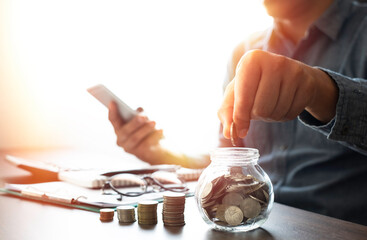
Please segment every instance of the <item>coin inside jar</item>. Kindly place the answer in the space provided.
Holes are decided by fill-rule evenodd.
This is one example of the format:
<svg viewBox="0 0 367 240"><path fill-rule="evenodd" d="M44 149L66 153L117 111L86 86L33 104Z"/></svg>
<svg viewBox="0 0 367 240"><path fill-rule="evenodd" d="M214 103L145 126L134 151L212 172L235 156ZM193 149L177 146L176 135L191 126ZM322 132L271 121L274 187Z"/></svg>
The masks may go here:
<svg viewBox="0 0 367 240"><path fill-rule="evenodd" d="M227 223L232 226L236 226L240 224L241 223L243 219L243 215L242 211L239 207L233 206L231 206L227 208L225 212L225 216L224 216Z"/></svg>
<svg viewBox="0 0 367 240"><path fill-rule="evenodd" d="M241 202L242 204L243 199L240 193L232 192L227 194L223 197L222 202L223 204L227 205L240 206Z"/></svg>
<svg viewBox="0 0 367 240"><path fill-rule="evenodd" d="M201 195L201 206L204 210L205 215L212 221L221 226L234 226L243 225L252 219L259 217L266 209L269 203L269 189L265 182L260 181L253 176L243 174L238 167L234 167L230 174L226 174L218 177L207 183L203 188Z"/></svg>
<svg viewBox="0 0 367 240"><path fill-rule="evenodd" d="M231 139L235 147L227 146L218 148L210 152L210 158L211 162L201 175L195 190L195 198L197 206L201 216L205 222L210 227L216 230L228 232L246 232L260 227L268 218L272 208L274 200L273 186L269 177L258 163L260 155L259 150L248 146L244 147L247 143L240 138L237 134L240 127L237 122L231 124ZM227 138L229 134L229 130L227 127Z"/></svg>
<svg viewBox="0 0 367 240"><path fill-rule="evenodd" d="M246 218L254 218L258 216L260 214L261 210L261 206L259 202L251 198L246 198L241 202L240 207L243 213Z"/></svg>
<svg viewBox="0 0 367 240"><path fill-rule="evenodd" d="M218 205L215 217L221 221L225 222L226 221L225 218L225 213L226 209L230 206L223 204L219 204L221 205Z"/></svg>
<svg viewBox="0 0 367 240"><path fill-rule="evenodd" d="M201 196L203 199L210 198L212 193L212 184L210 183L206 185L205 185L203 190Z"/></svg>

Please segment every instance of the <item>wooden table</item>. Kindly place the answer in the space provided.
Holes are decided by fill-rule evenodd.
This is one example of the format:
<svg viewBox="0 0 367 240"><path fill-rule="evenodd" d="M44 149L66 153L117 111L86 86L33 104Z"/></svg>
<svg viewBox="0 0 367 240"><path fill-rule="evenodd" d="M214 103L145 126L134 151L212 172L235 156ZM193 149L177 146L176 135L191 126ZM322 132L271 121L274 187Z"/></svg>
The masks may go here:
<svg viewBox="0 0 367 240"><path fill-rule="evenodd" d="M188 198L185 210L185 217L186 225L182 227L167 227L163 225L161 213L162 209L162 203L158 208L158 224L150 226L140 225L136 222L132 224L120 224L115 215L114 221L105 223L100 222L98 213L62 207L29 200L25 200L9 196L5 194L0 194L0 239L8 240L43 239L51 240L56 239L106 239L110 240L117 239L147 239L151 240L176 239L234 239L295 239L299 240L306 239L348 239L352 240L367 239L367 226L360 225L313 213L275 203L273 209L267 222L259 229L245 233L231 233L221 232L210 229L202 219L195 204L194 198ZM38 181L25 171L17 169L0 159L0 178L2 182L33 182Z"/></svg>

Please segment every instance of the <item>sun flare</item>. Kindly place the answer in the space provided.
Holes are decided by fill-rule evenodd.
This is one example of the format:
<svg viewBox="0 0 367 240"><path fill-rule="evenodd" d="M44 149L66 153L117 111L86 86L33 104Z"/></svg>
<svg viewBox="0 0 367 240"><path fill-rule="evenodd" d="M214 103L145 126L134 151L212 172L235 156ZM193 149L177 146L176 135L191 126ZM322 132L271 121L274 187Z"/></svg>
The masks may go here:
<svg viewBox="0 0 367 240"><path fill-rule="evenodd" d="M53 1L43 0L25 1L9 0L0 2L1 13L0 72L0 101L5 104L0 104L0 148L20 148L58 146L98 146L102 148L115 148L115 136L107 118L107 110L86 93L86 88L102 82L133 107L142 106L150 118L155 120L165 133L166 139L173 146L194 151L204 151L215 147L219 123L216 116L216 112L221 100L223 78L226 70L226 64L233 47L252 32L264 29L270 25L271 21L259 1L240 0L232 1L172 1L168 0L108 1L93 1L79 0Z"/></svg>

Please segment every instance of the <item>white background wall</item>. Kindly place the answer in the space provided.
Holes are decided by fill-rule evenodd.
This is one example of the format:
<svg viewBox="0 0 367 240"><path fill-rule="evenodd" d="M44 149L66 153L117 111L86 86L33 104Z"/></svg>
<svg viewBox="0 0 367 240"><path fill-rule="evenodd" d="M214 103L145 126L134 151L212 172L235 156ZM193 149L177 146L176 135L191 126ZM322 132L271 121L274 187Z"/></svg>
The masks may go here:
<svg viewBox="0 0 367 240"><path fill-rule="evenodd" d="M74 0L0 0L0 148L34 148L54 146L72 146L106 148L116 148L114 132L107 119L107 110L89 95L84 89L98 83L103 83L134 108L140 106L144 107L149 117L157 121L159 127L164 129L167 144L188 151L208 151L216 145L219 122L216 115L221 99L223 78L226 70L226 63L234 46L252 32L264 29L272 23L262 6L261 1L241 0L220 1L212 0L133 0L106 1Z"/></svg>

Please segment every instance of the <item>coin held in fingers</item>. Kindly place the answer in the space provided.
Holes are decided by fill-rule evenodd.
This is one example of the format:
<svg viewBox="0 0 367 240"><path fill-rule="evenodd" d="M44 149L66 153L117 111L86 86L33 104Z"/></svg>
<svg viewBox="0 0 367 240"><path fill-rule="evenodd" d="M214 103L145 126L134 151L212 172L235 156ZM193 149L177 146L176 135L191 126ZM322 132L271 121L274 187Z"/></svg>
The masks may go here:
<svg viewBox="0 0 367 240"><path fill-rule="evenodd" d="M230 130L230 134L231 142L233 146L239 146L236 144L238 141L238 137L236 129L234 122L232 122Z"/></svg>

